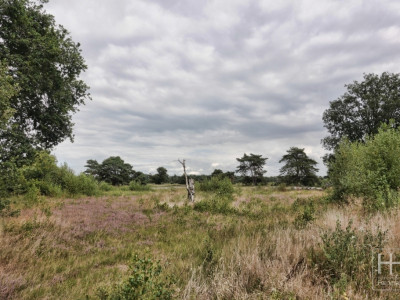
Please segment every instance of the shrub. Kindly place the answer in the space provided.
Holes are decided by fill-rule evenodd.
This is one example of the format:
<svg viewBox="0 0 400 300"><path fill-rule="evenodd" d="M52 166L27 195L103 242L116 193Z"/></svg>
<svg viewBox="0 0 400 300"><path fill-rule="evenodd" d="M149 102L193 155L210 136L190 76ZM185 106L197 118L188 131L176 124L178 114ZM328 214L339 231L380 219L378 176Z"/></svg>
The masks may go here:
<svg viewBox="0 0 400 300"><path fill-rule="evenodd" d="M352 227L351 220L346 228L342 229L340 221L337 221L336 228L333 232L326 232L322 234L322 246L320 250L315 251L311 249L311 261L318 271L334 285L344 278L350 278L359 286L368 283L364 275L369 273L371 269L371 255L373 247L382 250L384 245L386 232L382 232L378 229L377 233L373 235L370 231L362 232L356 232Z"/></svg>
<svg viewBox="0 0 400 300"><path fill-rule="evenodd" d="M383 125L375 136L367 138L365 143L342 141L334 156L334 160L330 165L330 177L333 187L333 192L332 199L335 201L346 202L349 196L353 196L362 197L364 207L368 210L374 211L386 209L394 206L399 203L400 174L400 157L398 154L400 151L400 133L399 129L395 129L390 125Z"/></svg>
<svg viewBox="0 0 400 300"><path fill-rule="evenodd" d="M300 214L295 218L294 223L295 228L300 229L302 229L306 227L307 225L315 220L315 210L314 205L311 201L304 209L302 214Z"/></svg>
<svg viewBox="0 0 400 300"><path fill-rule="evenodd" d="M129 300L140 299L165 299L163 300L173 299L173 295L174 291L172 287L172 280L163 274L163 269L159 261L155 262L151 259L147 257L141 258L135 253L130 268L130 275L124 282L111 289L103 288L99 289L97 294L99 298L103 300L112 299L125 299Z"/></svg>
<svg viewBox="0 0 400 300"><path fill-rule="evenodd" d="M102 181L99 184L99 189L102 191L111 191L113 188L114 187L110 184L106 182Z"/></svg>
<svg viewBox="0 0 400 300"><path fill-rule="evenodd" d="M212 192L219 196L228 197L232 197L232 196L234 192L234 188L230 179L226 177L216 176L214 176L210 179L196 184L196 189L200 191L211 192Z"/></svg>
<svg viewBox="0 0 400 300"><path fill-rule="evenodd" d="M203 191L212 192L213 194L211 198L204 200L195 203L194 209L198 211L206 211L225 214L233 212L235 210L229 205L232 203L234 190L231 180L228 178L219 176L215 176L208 180L197 184L197 190Z"/></svg>
<svg viewBox="0 0 400 300"><path fill-rule="evenodd" d="M131 181L129 185L129 190L134 191L149 191L151 187L146 184L142 184L141 182L137 181Z"/></svg>

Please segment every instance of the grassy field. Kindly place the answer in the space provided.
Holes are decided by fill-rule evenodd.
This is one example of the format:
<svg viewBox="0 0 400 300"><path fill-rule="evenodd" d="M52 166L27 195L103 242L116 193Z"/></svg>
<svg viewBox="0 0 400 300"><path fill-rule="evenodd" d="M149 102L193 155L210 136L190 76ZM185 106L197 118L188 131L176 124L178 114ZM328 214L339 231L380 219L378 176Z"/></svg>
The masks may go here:
<svg viewBox="0 0 400 300"><path fill-rule="evenodd" d="M97 197L65 199L42 198L34 204L22 198L14 199L13 209L21 209L19 216L0 218L0 299L105 299L107 292L114 289L132 273L132 259L136 256L150 258L161 266L160 281L167 284L175 299L398 299L399 294L372 291L369 275L370 252L365 252L362 244L368 241L380 242L385 247L400 248L400 220L396 209L390 213L370 215L365 214L356 203L342 207L328 203L325 191L279 189L275 187L235 187L232 201L228 205L215 207L199 204L212 202L218 196L210 192L197 192L195 205L186 203L186 191L182 186L162 185L139 193L123 188L114 188Z"/></svg>

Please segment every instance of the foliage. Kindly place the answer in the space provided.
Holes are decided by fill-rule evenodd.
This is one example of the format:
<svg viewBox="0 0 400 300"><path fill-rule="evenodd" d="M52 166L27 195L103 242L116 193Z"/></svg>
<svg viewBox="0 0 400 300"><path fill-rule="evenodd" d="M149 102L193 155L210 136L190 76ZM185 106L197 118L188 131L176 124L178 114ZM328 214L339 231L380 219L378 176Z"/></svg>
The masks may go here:
<svg viewBox="0 0 400 300"><path fill-rule="evenodd" d="M129 185L129 189L132 191L147 191L152 190L149 188L151 187L146 184L142 184L141 182L137 181L131 181Z"/></svg>
<svg viewBox="0 0 400 300"><path fill-rule="evenodd" d="M234 189L231 181L229 178L221 176L215 176L208 180L204 181L195 185L198 191L212 192L212 197L195 203L194 209L198 211L208 211L218 213L228 213L232 211L230 205L233 201L233 197Z"/></svg>
<svg viewBox="0 0 400 300"><path fill-rule="evenodd" d="M5 126L12 115L13 111L11 107L10 99L18 92L18 88L15 83L12 82L12 77L7 74L7 68L6 64L0 61L0 130L4 130Z"/></svg>
<svg viewBox="0 0 400 300"><path fill-rule="evenodd" d="M369 210L379 210L391 207L398 204L399 200L398 190L400 186L400 158L398 154L400 151L400 131L391 125L383 125L375 136L366 138L365 143L356 142L352 143L346 140L340 144L336 152L334 161L330 166L331 171L330 177L333 187L333 193L332 198L336 201L346 201L349 196L358 196L363 198L364 207Z"/></svg>
<svg viewBox="0 0 400 300"><path fill-rule="evenodd" d="M342 229L340 221L338 219L335 231L323 233L321 237L322 241L321 250L315 252L312 249L311 256L312 262L323 276L327 277L333 285L342 279L344 274L349 278L364 278L359 280L366 280L364 274L369 273L371 269L371 249L376 248L382 251L385 241L386 233L379 230L374 234L368 231L362 232L356 232L352 225L351 220L346 228ZM361 282L357 282L358 285L364 284Z"/></svg>
<svg viewBox="0 0 400 300"><path fill-rule="evenodd" d="M323 144L326 149L331 150L335 149L338 145L344 136L351 142L358 141L364 141L369 136L376 134L382 123L388 123L390 119L394 119L394 126L399 126L400 122L400 74L395 74L384 72L381 76L374 74L364 74L364 81L360 82L355 81L351 84L345 85L347 92L336 100L330 102L330 108L325 111L323 115L323 122L330 135L322 140Z"/></svg>
<svg viewBox="0 0 400 300"><path fill-rule="evenodd" d="M249 174L253 185L256 185L257 183L262 181L263 175L267 171L263 170L264 166L266 163L267 158L263 158L262 155L256 155L251 153L248 156L245 152L243 156L244 157L238 158L235 159L240 163L236 171L238 173L245 177Z"/></svg>
<svg viewBox="0 0 400 300"><path fill-rule="evenodd" d="M157 174L153 175L152 178L152 182L156 184L161 184L170 182L169 181L169 177L167 173L167 169L163 167L159 167L158 169L157 167Z"/></svg>
<svg viewBox="0 0 400 300"><path fill-rule="evenodd" d="M105 287L98 290L98 295L100 299L105 300L109 299L116 300L130 300L141 299L146 300L165 299L163 300L173 299L174 291L172 287L172 280L169 278L164 276L162 267L159 261L155 262L150 258L146 257L140 257L135 253L130 268L130 275L124 282L109 292Z"/></svg>
<svg viewBox="0 0 400 300"><path fill-rule="evenodd" d="M100 181L104 181L113 185L121 185L128 184L132 180L134 175L134 171L132 165L126 163L118 156L112 156L104 160L100 165L96 160L88 160L85 166L86 168L85 173L93 176Z"/></svg>
<svg viewBox="0 0 400 300"><path fill-rule="evenodd" d="M281 163L284 162L285 164L280 170L282 180L288 184L299 184L307 186L312 186L318 182L318 178L316 172L319 170L314 166L318 164L316 161L308 157L304 150L297 147L291 147L279 162Z"/></svg>
<svg viewBox="0 0 400 300"><path fill-rule="evenodd" d="M315 220L315 208L313 202L310 202L304 209L302 214L300 214L295 218L294 222L294 226L298 229L302 229L306 227L307 225Z"/></svg>
<svg viewBox="0 0 400 300"><path fill-rule="evenodd" d="M94 178L84 174L76 175L66 164L58 168L56 158L45 151L36 152L33 162L18 169L15 164L9 163L5 163L7 173L0 172L0 185L4 197L13 194L25 194L25 198L32 203L37 202L40 195L56 197L60 197L64 195L79 195L79 194L91 196L98 194L98 185Z"/></svg>
<svg viewBox="0 0 400 300"><path fill-rule="evenodd" d="M0 2L0 60L7 65L7 71L12 79L12 86L18 86L18 90L11 98L10 104L14 114L10 120L10 126L0 132L1 151L0 156L0 161L9 161L14 157L19 167L34 157L35 149L50 149L66 139L73 139L71 114L76 112L79 105L84 104L84 100L89 97L87 85L79 79L81 72L85 70L86 66L81 55L80 45L73 42L69 35L68 31L61 26L56 25L54 18L43 9L44 0L6 0Z"/></svg>

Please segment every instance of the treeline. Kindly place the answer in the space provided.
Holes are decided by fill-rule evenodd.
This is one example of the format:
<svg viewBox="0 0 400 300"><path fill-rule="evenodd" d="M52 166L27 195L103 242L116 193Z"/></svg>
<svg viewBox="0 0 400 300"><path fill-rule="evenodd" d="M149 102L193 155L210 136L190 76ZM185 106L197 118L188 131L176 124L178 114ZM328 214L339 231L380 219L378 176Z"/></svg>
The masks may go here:
<svg viewBox="0 0 400 300"><path fill-rule="evenodd" d="M190 175L196 182L202 182L213 177L227 178L233 183L240 183L246 185L284 184L297 185L303 185L308 186L321 184L321 179L315 173L319 170L314 166L317 164L315 160L309 158L304 151L305 150L295 147L291 147L279 162L284 163L279 176L267 177L263 176L266 172L265 167L267 159L259 155L250 153L249 155L245 154L241 157L236 159L239 163L235 172L231 171L224 172L220 169L216 169L209 175ZM157 173L153 174L146 174L142 172L134 170L132 165L125 162L120 156L112 156L99 163L97 160L89 159L86 164L84 173L91 176L97 180L108 183L112 185L126 185L135 182L138 184L145 185L149 183L158 184L170 183L175 184L185 184L186 182L184 175L175 175L169 176L166 168L162 166L157 168Z"/></svg>

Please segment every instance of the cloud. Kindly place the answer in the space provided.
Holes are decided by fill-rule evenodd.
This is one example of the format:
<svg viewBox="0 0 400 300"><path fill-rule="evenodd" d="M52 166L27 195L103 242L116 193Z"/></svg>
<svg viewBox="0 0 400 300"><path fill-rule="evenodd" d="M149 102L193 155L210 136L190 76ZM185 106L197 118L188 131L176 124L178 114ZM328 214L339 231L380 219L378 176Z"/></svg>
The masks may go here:
<svg viewBox="0 0 400 300"><path fill-rule="evenodd" d="M87 159L101 160L112 155L119 155L138 170L154 173L157 167L165 165L170 174L183 172L176 159L185 157L192 172L210 174L215 167L232 172L236 167L236 158L251 152L268 157L267 165L268 175L278 175L280 166L278 161L292 145L305 148L308 154L320 163L321 175L325 172L320 159L324 152L319 141L326 135L321 118L329 103L345 92L344 84L362 79L363 73L399 72L400 52L400 32L399 4L395 1L288 1L197 1L163 0L67 1L54 0L45 6L56 20L70 31L73 39L81 43L88 70L82 77L91 88L92 100L74 116L75 128L75 143L64 142L56 148L55 153L60 161L65 161L77 171L82 171Z"/></svg>

